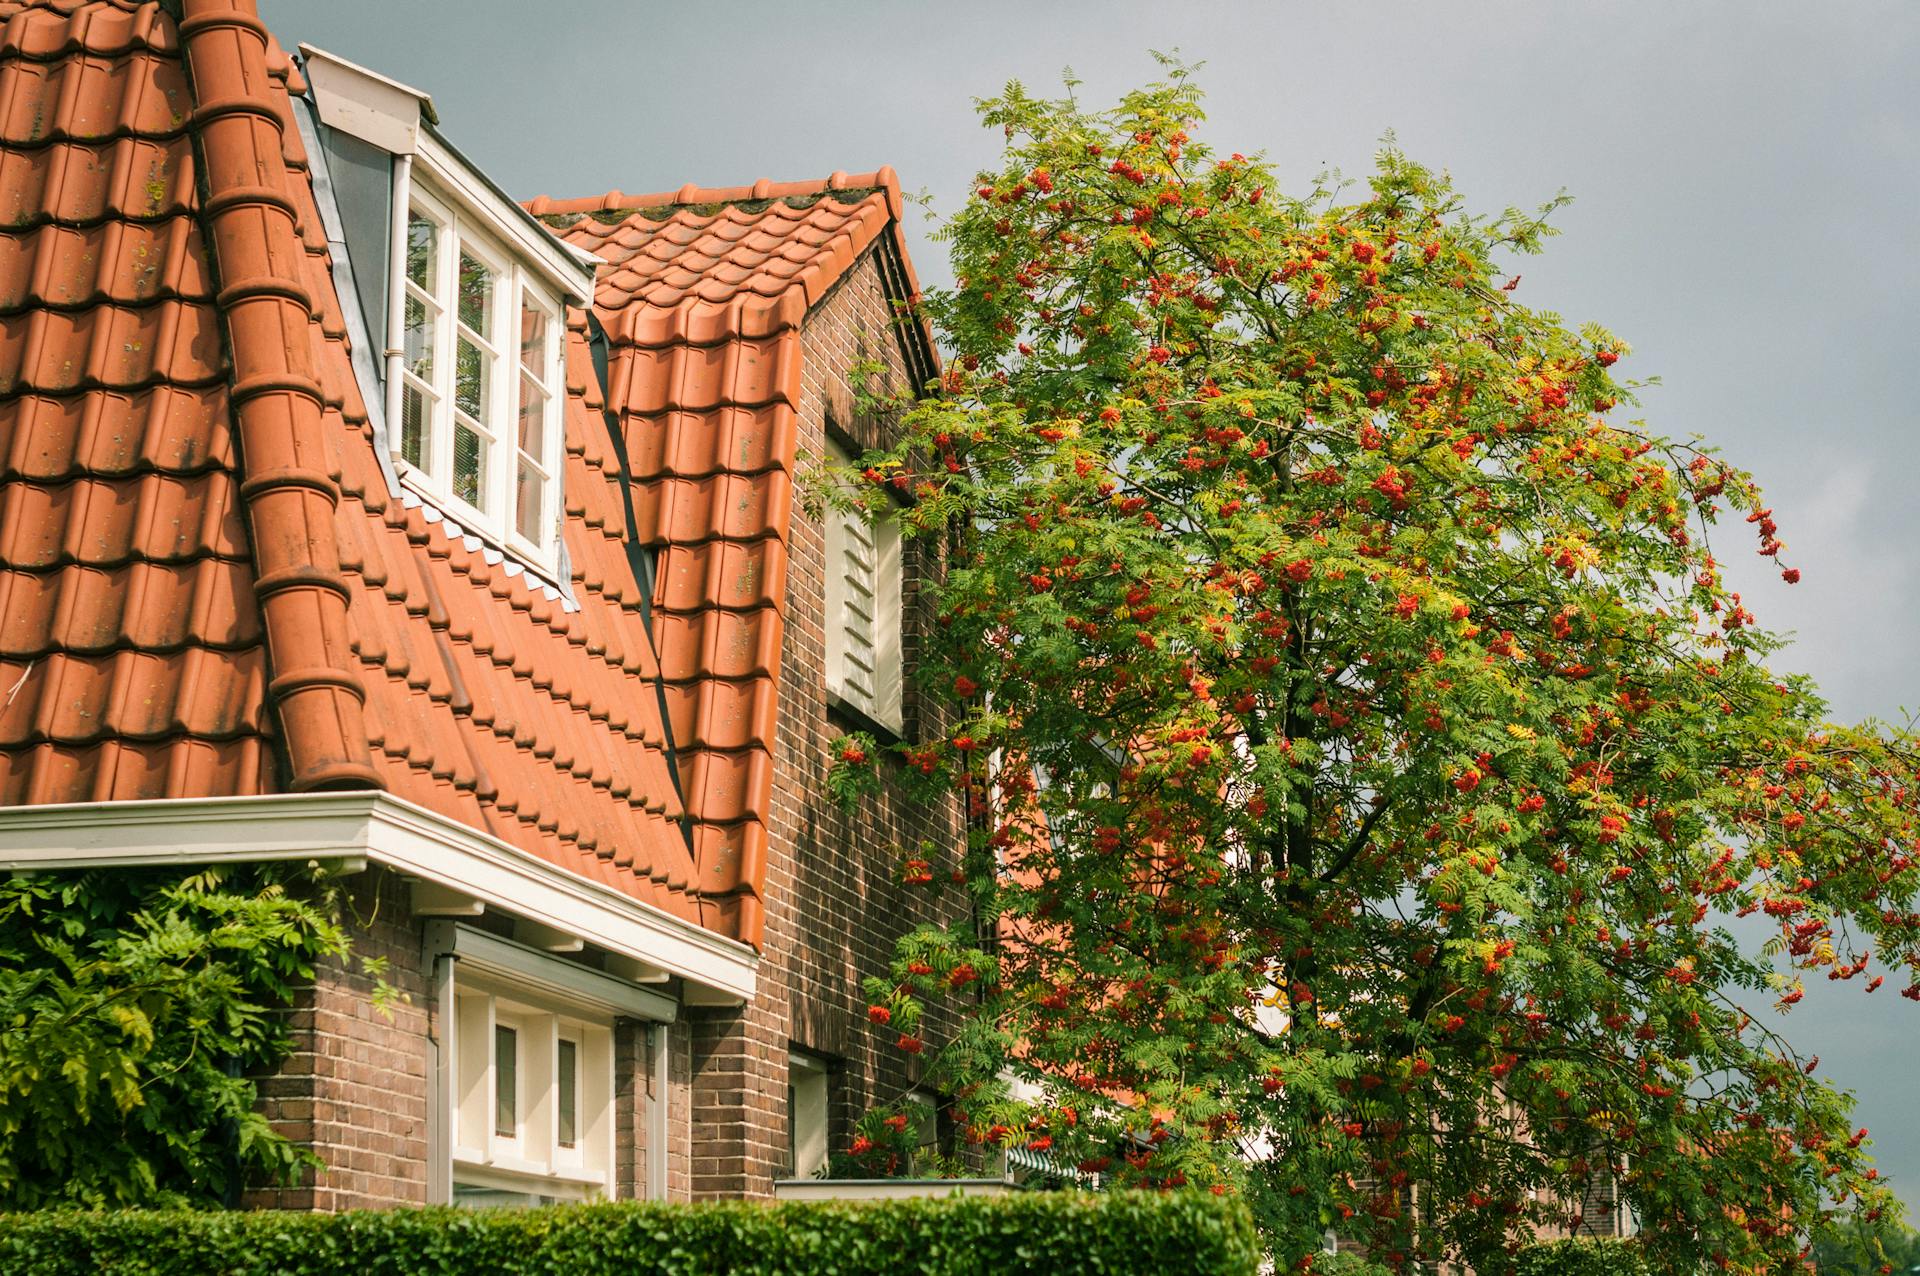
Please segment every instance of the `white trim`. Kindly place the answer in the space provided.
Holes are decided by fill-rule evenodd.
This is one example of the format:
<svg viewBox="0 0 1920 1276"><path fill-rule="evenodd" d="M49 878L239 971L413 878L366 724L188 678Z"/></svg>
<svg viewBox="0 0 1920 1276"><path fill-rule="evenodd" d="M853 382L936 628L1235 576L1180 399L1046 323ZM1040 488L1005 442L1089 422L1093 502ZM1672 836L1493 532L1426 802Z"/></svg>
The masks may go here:
<svg viewBox="0 0 1920 1276"><path fill-rule="evenodd" d="M455 199L506 239L570 301L583 307L592 302L594 273L600 258L561 242L521 206L497 189L477 168L432 129L439 120L429 95L313 46L301 44L305 72L323 122L398 156L418 157L437 182L449 188Z"/></svg>
<svg viewBox="0 0 1920 1276"><path fill-rule="evenodd" d="M430 128L421 130L414 156L440 193L505 241L510 249L543 277L551 289L575 305L586 306L593 301L594 269L590 263L570 251L526 211L493 188L480 173Z"/></svg>
<svg viewBox="0 0 1920 1276"><path fill-rule="evenodd" d="M381 366L396 365L404 351L382 351L377 355L383 362L378 366L361 298L332 179L326 149L320 143L317 126L317 107L310 95L291 98L297 127L309 160L312 190L328 243L328 261L340 307L346 325L350 360L375 442L375 455L391 497L399 494L389 443L390 403L382 382ZM408 164L408 157L396 157L391 166L396 169ZM392 324L401 323L401 314L392 315Z"/></svg>
<svg viewBox="0 0 1920 1276"><path fill-rule="evenodd" d="M415 150L423 121L432 122L438 118L429 95L313 45L301 43L298 47L303 59L305 74L325 124L394 154L411 154Z"/></svg>
<svg viewBox="0 0 1920 1276"><path fill-rule="evenodd" d="M366 860L482 901L488 905L686 979L698 1004L739 1004L755 993L759 956L750 948L590 879L559 868L507 842L382 791L198 799L162 799L0 808L0 869L19 870L280 860Z"/></svg>
<svg viewBox="0 0 1920 1276"><path fill-rule="evenodd" d="M467 210L431 172L423 179L409 178L405 217L394 233L397 268L391 282L402 351L406 340L404 306L416 300L433 322L430 378L417 377L400 359L393 364L395 420L405 427L404 394L416 385L427 407L420 459L416 466L403 455L403 432L390 436L391 462L410 508L408 492L441 515L449 537L485 542L562 591L569 611L576 608L560 557L565 443L564 303L550 284L487 216ZM536 539L521 535L517 480L521 461L518 435L523 371L531 374L545 401L539 440L540 512ZM482 330L469 327L460 314L460 266L469 257L488 273L489 309ZM476 415L460 411L458 353L462 342L472 345L488 363ZM432 288L415 285L405 269L413 217L434 228ZM472 503L455 492L456 433L466 429L479 443L480 484ZM540 313L546 322L537 370L524 368L520 324L526 309Z"/></svg>
<svg viewBox="0 0 1920 1276"><path fill-rule="evenodd" d="M437 920L429 923L425 943L428 956L452 955L458 961L460 969L496 982L524 989L546 1002L579 1006L598 1012L611 1012L651 1022L672 1022L678 1009L674 999L631 984L616 977L463 924Z"/></svg>

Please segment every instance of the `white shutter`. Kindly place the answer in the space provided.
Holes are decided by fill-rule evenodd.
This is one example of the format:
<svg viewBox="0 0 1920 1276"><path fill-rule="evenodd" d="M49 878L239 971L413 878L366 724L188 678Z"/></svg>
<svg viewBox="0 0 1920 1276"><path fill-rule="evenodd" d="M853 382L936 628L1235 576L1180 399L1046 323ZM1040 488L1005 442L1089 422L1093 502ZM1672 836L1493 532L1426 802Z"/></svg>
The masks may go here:
<svg viewBox="0 0 1920 1276"><path fill-rule="evenodd" d="M901 727L901 559L899 531L890 519L871 521L860 511L829 510L826 521L826 683L828 690L876 722L897 732ZM846 454L830 446L829 457L836 464L847 464Z"/></svg>
<svg viewBox="0 0 1920 1276"><path fill-rule="evenodd" d="M898 525L889 516L870 526L873 549L873 645L871 665L875 707L869 715L896 732L902 730L902 622L903 584L901 536Z"/></svg>
<svg viewBox="0 0 1920 1276"><path fill-rule="evenodd" d="M877 687L875 678L877 602L877 558L872 527L861 515L854 513L837 515L843 521L839 538L841 551L834 567L841 574L843 603L839 615L841 657L839 670L843 696L871 717L875 712Z"/></svg>

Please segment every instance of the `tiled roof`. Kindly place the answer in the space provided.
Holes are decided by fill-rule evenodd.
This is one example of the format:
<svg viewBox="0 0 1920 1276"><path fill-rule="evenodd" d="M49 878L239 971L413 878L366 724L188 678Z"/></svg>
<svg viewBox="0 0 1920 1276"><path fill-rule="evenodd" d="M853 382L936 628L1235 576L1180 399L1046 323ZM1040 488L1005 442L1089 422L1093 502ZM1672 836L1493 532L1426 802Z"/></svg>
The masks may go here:
<svg viewBox="0 0 1920 1276"><path fill-rule="evenodd" d="M0 804L236 794L376 785L725 934L754 938L741 923L741 881L695 873L669 768L655 690L658 673L627 554L623 492L586 346L584 314L574 316L569 338L564 530L578 610L567 609L476 539L457 539L389 493L346 344L346 329L289 93L298 75L244 0L185 0L178 26L155 0L0 2L0 738Z"/></svg>
<svg viewBox="0 0 1920 1276"><path fill-rule="evenodd" d="M764 867L802 375L800 329L809 310L876 244L882 245L894 298L909 302L915 290L900 236L901 193L891 168L876 173L718 189L688 186L670 194L533 200L526 206L569 242L608 261L597 282L596 309L611 344L608 395L625 433L640 539L659 554L655 602L662 665L702 882L712 890L730 882L739 890L739 934L758 936ZM907 329L913 365L932 370L932 348L923 329Z"/></svg>

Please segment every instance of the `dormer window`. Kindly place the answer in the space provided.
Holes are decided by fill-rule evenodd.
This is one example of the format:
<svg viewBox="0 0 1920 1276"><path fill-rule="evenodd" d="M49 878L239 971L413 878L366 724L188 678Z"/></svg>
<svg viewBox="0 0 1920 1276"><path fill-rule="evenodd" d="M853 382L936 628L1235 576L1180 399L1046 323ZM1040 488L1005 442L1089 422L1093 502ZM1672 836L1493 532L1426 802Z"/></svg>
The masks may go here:
<svg viewBox="0 0 1920 1276"><path fill-rule="evenodd" d="M556 521L558 456L561 448L559 403L561 313L557 300L479 227L416 179L411 192L401 285L404 295L399 427L393 441L405 481L446 506L455 517L503 539L538 562L550 562Z"/></svg>
<svg viewBox="0 0 1920 1276"><path fill-rule="evenodd" d="M335 253L335 270L348 266L355 286L341 295L358 299L369 344L384 354L379 370L383 422L376 422L397 494L453 534L506 556L509 574L526 567L557 592L567 589L561 546L565 307L591 304L596 258L558 240L440 136L427 95L304 44L304 63L324 132L337 217L347 253Z"/></svg>

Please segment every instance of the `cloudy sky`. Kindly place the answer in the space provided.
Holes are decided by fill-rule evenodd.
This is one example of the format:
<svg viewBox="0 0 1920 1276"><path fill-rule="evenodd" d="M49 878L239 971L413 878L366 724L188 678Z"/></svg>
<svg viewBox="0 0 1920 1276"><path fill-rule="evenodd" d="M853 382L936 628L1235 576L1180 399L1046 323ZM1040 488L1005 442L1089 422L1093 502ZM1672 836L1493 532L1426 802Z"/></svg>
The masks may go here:
<svg viewBox="0 0 1920 1276"><path fill-rule="evenodd" d="M1270 1L1223 4L987 0L651 3L575 0L551 7L501 0L262 0L263 13L284 43L312 42L432 93L446 134L513 194L562 196L819 177L888 165L951 210L999 140L975 125L971 102L1014 78L1050 90L1070 66L1096 104L1154 76L1153 48L1201 62L1217 149L1266 152L1296 189L1328 166L1361 175L1386 131L1419 160L1449 170L1475 207L1533 206L1564 188L1575 198L1545 256L1525 263L1521 300L1612 327L1636 352L1620 369L1664 382L1645 394L1645 416L1656 430L1711 439L1765 484L1803 583L1790 589L1742 554L1731 571L1764 623L1799 636L1782 663L1818 676L1840 716L1899 719L1920 701L1914 642L1920 631L1920 504L1913 493L1920 442L1920 7L1909 0L1709 3ZM1871 999L1819 983L1786 1026L1859 1099L1882 1163L1920 1214L1920 1010L1883 989ZM944 282L947 264L919 225L912 249L923 282Z"/></svg>

